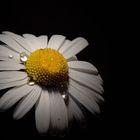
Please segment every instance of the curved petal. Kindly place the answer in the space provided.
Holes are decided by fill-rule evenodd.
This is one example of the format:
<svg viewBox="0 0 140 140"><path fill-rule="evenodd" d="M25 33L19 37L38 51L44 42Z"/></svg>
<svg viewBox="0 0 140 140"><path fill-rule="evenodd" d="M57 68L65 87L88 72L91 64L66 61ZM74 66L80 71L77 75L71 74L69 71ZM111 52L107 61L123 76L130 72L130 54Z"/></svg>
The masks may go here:
<svg viewBox="0 0 140 140"><path fill-rule="evenodd" d="M41 96L40 97L39 102L36 107L35 114L36 127L39 132L42 133L43 133L47 132L50 124L50 103L49 94L47 90L42 90Z"/></svg>
<svg viewBox="0 0 140 140"><path fill-rule="evenodd" d="M6 62L0 61L0 70L16 70L25 69L25 66L24 65L13 62Z"/></svg>
<svg viewBox="0 0 140 140"><path fill-rule="evenodd" d="M35 36L31 34L23 34L23 36L28 44L31 46L32 46L33 51L34 51L41 48L41 44L38 38Z"/></svg>
<svg viewBox="0 0 140 140"><path fill-rule="evenodd" d="M33 91L29 93L31 94L28 94L25 98L24 97L18 105L13 115L13 116L15 119L19 119L23 117L35 104L39 97L41 93L41 88L37 85L35 85L33 90L31 90Z"/></svg>
<svg viewBox="0 0 140 140"><path fill-rule="evenodd" d="M9 108L15 104L15 103L28 94L32 91L33 87L34 86L24 85L20 87L16 87L6 92L0 99L0 109L5 110Z"/></svg>
<svg viewBox="0 0 140 140"><path fill-rule="evenodd" d="M48 36L44 35L42 35L38 37L39 40L41 44L41 48L47 48L48 38Z"/></svg>
<svg viewBox="0 0 140 140"><path fill-rule="evenodd" d="M22 63L20 60L16 60L12 58L13 59L11 59L6 56L1 56L0 54L0 61L9 62L9 63L12 62L19 64Z"/></svg>
<svg viewBox="0 0 140 140"><path fill-rule="evenodd" d="M82 94L81 93L79 90L77 90L75 86L70 85L69 84L68 91L72 97L73 97L79 102L92 113L99 112L100 111L99 108L98 104L86 96Z"/></svg>
<svg viewBox="0 0 140 140"><path fill-rule="evenodd" d="M4 84L2 83L8 83L14 81L18 81L27 77L27 73L18 71L2 71L4 72L0 72L0 83Z"/></svg>
<svg viewBox="0 0 140 140"><path fill-rule="evenodd" d="M48 43L48 48L51 48L57 50L61 47L65 40L65 36L59 35L53 35L50 39Z"/></svg>
<svg viewBox="0 0 140 140"><path fill-rule="evenodd" d="M74 61L78 60L76 56L74 56L70 57L67 61L67 62Z"/></svg>
<svg viewBox="0 0 140 140"><path fill-rule="evenodd" d="M20 54L10 49L5 45L0 45L0 60L2 61L13 62L17 63L21 63L20 58L19 60ZM11 57L12 55L12 59Z"/></svg>
<svg viewBox="0 0 140 140"><path fill-rule="evenodd" d="M101 84L102 84L102 81L98 75L96 76L91 74L87 74L82 72L74 71L76 70L69 69L69 77L75 81L76 81L81 84L91 89L96 92L101 93L103 92L103 88Z"/></svg>
<svg viewBox="0 0 140 140"><path fill-rule="evenodd" d="M86 40L83 38L79 37L75 39L71 42L71 44L67 50L67 52L66 50L63 54L66 59L68 59L73 56L77 54L81 51L87 46L88 46L88 44L87 40Z"/></svg>
<svg viewBox="0 0 140 140"><path fill-rule="evenodd" d="M19 53L16 52L10 49L5 45L0 45L0 57L4 58L10 61L10 60L14 61L12 60L20 62L19 59L19 55L20 57ZM12 55L13 57L11 60L9 57L9 55Z"/></svg>
<svg viewBox="0 0 140 140"><path fill-rule="evenodd" d="M84 115L82 111L79 107L73 100L69 95L69 100L68 109L68 113L69 121L70 121L74 118L78 121L83 121L85 119Z"/></svg>
<svg viewBox="0 0 140 140"><path fill-rule="evenodd" d="M27 84L28 78L27 78L17 81L10 82L6 83L0 84L0 90L3 89L9 88L12 87L20 86L26 84Z"/></svg>
<svg viewBox="0 0 140 140"><path fill-rule="evenodd" d="M97 101L101 101L102 100L103 101L104 100L102 96L96 92L84 86L79 83L78 83L70 78L69 79L69 84L70 84L75 87L76 87L76 89L80 91L80 93L88 97L88 98L97 102Z"/></svg>
<svg viewBox="0 0 140 140"><path fill-rule="evenodd" d="M15 51L16 52L20 53L24 52L28 54L30 53L26 50L13 39L8 35L1 34L0 37L0 41L1 41L7 45L7 47Z"/></svg>
<svg viewBox="0 0 140 140"><path fill-rule="evenodd" d="M68 62L69 69L70 68L71 68L75 70L87 73L98 74L98 71L95 66L90 63L83 61L70 61L72 62Z"/></svg>
<svg viewBox="0 0 140 140"><path fill-rule="evenodd" d="M55 91L51 91L53 92L50 95L50 104L51 120L51 125L54 130L59 131L64 131L68 126L68 119L66 106L64 101L62 97L59 92Z"/></svg>
<svg viewBox="0 0 140 140"><path fill-rule="evenodd" d="M10 59L4 56L0 56L0 61L10 61L12 60L8 60Z"/></svg>
<svg viewBox="0 0 140 140"><path fill-rule="evenodd" d="M23 37L14 33L8 31L4 31L3 33L9 36L15 40L17 42L26 50L30 52L32 52L32 49L28 44Z"/></svg>
<svg viewBox="0 0 140 140"><path fill-rule="evenodd" d="M58 50L59 52L63 54L69 47L71 45L71 41L69 40L65 40L63 44Z"/></svg>

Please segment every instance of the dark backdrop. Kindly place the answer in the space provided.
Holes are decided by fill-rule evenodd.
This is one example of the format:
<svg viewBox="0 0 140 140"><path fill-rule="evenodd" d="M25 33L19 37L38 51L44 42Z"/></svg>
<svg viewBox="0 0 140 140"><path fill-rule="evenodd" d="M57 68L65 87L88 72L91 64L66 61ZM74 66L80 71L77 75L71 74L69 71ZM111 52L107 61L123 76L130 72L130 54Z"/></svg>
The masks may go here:
<svg viewBox="0 0 140 140"><path fill-rule="evenodd" d="M85 38L89 41L89 46L79 54L78 53L78 58L81 60L89 61L97 67L104 81L104 90L105 88L104 96L105 100L104 104L101 104L101 114L97 116L93 116L89 113L87 113L87 117L89 121L88 126L82 129L76 125L74 127L65 138L80 138L89 139L95 138L95 139L103 137L105 138L112 137L111 134L115 132L114 128L116 121L114 117L113 98L113 89L111 81L111 73L110 66L111 68L110 52L110 48L108 40L109 28L110 22L104 4L101 5L99 4L84 2L86 3L78 2L74 2L65 2L65 5L58 2L47 3L36 3L36 5L27 3L21 4L11 3L10 8L3 8L3 9L0 15L0 32L5 31L11 31L18 34L29 33L37 35L41 35L45 34L49 36L49 37L54 34L61 34L65 36L69 39L73 39L80 36ZM9 110L5 112L0 113L0 136L33 136L37 137L39 136L35 129L34 118L34 107L23 119L16 121L12 119L12 114L15 106ZM1 95L3 94L1 91Z"/></svg>

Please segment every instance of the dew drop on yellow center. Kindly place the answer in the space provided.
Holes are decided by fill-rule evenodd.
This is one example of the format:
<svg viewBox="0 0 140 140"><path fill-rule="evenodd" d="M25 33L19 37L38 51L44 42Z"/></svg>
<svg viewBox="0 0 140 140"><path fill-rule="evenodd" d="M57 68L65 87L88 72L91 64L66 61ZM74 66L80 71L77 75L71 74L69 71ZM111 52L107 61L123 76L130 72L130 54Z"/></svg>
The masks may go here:
<svg viewBox="0 0 140 140"><path fill-rule="evenodd" d="M54 86L64 82L67 81L68 75L68 65L66 59L57 51L53 49L49 48L44 48L46 49L41 49L37 50L32 53L31 54L28 58L26 62L26 69L28 76L36 82L42 85L45 85Z"/></svg>

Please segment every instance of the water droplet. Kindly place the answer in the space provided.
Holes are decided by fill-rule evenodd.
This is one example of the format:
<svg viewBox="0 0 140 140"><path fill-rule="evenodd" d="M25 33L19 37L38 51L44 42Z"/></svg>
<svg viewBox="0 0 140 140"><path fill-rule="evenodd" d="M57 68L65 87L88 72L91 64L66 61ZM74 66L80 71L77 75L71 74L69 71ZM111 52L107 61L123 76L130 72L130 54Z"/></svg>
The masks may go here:
<svg viewBox="0 0 140 140"><path fill-rule="evenodd" d="M12 54L9 54L8 56L11 60L14 56Z"/></svg>
<svg viewBox="0 0 140 140"><path fill-rule="evenodd" d="M23 53L20 53L20 58L21 62L26 62L28 58L27 54L25 52L21 52Z"/></svg>
<svg viewBox="0 0 140 140"><path fill-rule="evenodd" d="M68 94L69 93L65 92L61 94L62 98L65 100L69 99L68 98Z"/></svg>
<svg viewBox="0 0 140 140"><path fill-rule="evenodd" d="M63 92L62 94L61 92L61 95L66 105L67 105L69 100L69 96L67 92Z"/></svg>
<svg viewBox="0 0 140 140"><path fill-rule="evenodd" d="M66 95L64 93L62 96L63 99L66 99Z"/></svg>
<svg viewBox="0 0 140 140"><path fill-rule="evenodd" d="M30 81L29 80L28 85L32 86L36 84L35 83L34 81Z"/></svg>

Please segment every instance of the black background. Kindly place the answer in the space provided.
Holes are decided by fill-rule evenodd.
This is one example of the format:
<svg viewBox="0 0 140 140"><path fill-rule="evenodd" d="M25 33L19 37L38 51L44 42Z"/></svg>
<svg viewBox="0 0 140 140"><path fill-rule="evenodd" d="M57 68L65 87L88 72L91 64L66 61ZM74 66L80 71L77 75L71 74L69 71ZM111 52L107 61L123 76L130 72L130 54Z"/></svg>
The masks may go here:
<svg viewBox="0 0 140 140"><path fill-rule="evenodd" d="M98 139L102 137L105 138L112 138L117 135L116 126L117 125L116 112L114 104L115 92L113 89L112 72L111 70L113 66L111 58L111 49L110 45L112 42L112 37L110 36L111 30L115 30L112 24L113 18L107 13L111 12L106 5L102 4L84 2L69 1L65 2L51 1L53 2L39 3L34 3L30 4L25 2L23 3L8 3L8 7L1 6L3 9L0 16L0 32L5 31L11 31L18 34L29 33L36 35L36 36L45 34L50 37L54 34L61 34L65 36L69 39L73 39L80 36L88 40L89 46L84 50L78 54L78 58L92 63L97 67L104 81L104 87L105 91L104 94L105 102L101 106L101 114L95 117L88 113L87 117L89 121L88 126L82 129L76 125L70 131L64 138L71 138ZM25 136L40 137L35 128L34 119L34 108L23 118L17 121L13 120L12 115L15 106L9 110L5 112L0 113L0 136ZM1 95L3 94L1 91ZM45 137L51 138L47 136Z"/></svg>

